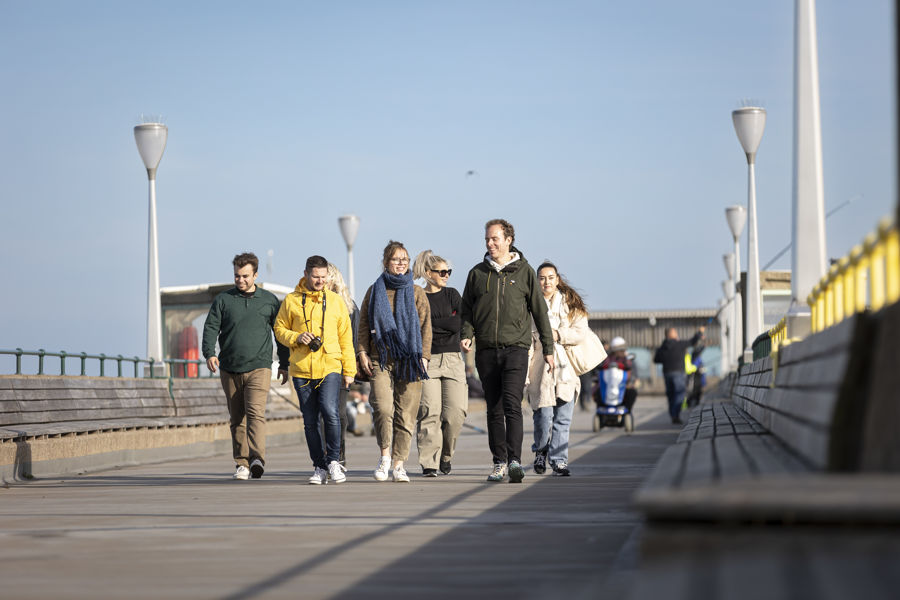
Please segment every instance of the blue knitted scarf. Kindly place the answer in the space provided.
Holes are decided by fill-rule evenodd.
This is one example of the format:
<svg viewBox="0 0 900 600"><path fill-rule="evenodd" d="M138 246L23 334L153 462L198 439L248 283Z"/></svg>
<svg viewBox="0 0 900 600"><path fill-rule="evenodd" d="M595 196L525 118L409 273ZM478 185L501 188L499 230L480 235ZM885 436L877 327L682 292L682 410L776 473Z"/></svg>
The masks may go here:
<svg viewBox="0 0 900 600"><path fill-rule="evenodd" d="M389 359L393 361L395 375L404 381L417 381L428 377L422 366L422 347L421 328L415 302L413 280L412 274L396 275L385 272L373 284L369 307L369 321L375 332L374 339L382 371ZM394 310L392 311L386 292L387 289L395 290Z"/></svg>

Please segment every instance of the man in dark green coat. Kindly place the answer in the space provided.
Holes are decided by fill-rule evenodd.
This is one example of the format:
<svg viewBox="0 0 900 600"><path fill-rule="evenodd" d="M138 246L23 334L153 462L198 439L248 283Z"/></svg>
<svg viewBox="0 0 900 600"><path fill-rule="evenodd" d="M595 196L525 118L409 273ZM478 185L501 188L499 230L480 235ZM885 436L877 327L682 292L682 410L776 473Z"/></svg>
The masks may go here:
<svg viewBox="0 0 900 600"><path fill-rule="evenodd" d="M534 270L514 245L514 227L504 219L494 219L485 224L485 240L487 251L483 261L469 271L463 294L461 309L462 325L460 347L465 352L470 352L474 336L476 350L475 363L483 386L487 409L488 439L495 466L487 481L502 482L508 473L510 482L521 482L525 474L520 462L523 433L521 404L528 367L528 352L531 345L531 325L533 320L541 340L544 358L552 371L554 367L553 350L553 335L545 303Z"/></svg>
<svg viewBox="0 0 900 600"><path fill-rule="evenodd" d="M229 411L234 458L236 465L234 479L260 478L264 472L266 432L265 410L270 385L273 353L273 326L280 307L280 302L275 295L255 285L259 260L253 253L242 253L233 258L235 287L219 294L214 300L206 319L203 332L202 352L211 373L219 372ZM279 375L283 385L287 380L288 350L279 344ZM216 355L216 341L220 352Z"/></svg>

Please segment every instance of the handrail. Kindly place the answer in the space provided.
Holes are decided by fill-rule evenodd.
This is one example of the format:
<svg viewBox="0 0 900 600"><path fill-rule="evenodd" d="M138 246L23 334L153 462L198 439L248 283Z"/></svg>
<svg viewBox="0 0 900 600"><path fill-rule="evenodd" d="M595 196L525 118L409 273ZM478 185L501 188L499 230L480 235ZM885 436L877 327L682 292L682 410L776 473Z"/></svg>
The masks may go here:
<svg viewBox="0 0 900 600"><path fill-rule="evenodd" d="M811 310L811 331L817 332L827 328L857 313L867 310L877 311L885 305L900 301L900 234L897 223L889 218L880 220L877 230L866 237L862 245L856 246L847 255L831 265L828 272L814 287L807 300Z"/></svg>
<svg viewBox="0 0 900 600"><path fill-rule="evenodd" d="M137 356L127 357L120 354L113 356L104 354L68 353L64 351L56 352L49 352L43 349L36 350L24 350L20 347L14 350L0 349L0 355L10 355L16 357L16 364L15 375L22 375L22 356L33 356L38 358L38 366L36 375L49 375L45 371L45 357L59 358L59 376L66 376L66 359L80 359L80 376L86 376L87 360L99 360L99 376L106 377L105 370L106 361L116 361L116 377L123 377L123 363L130 363L133 367L134 378L164 379L181 378L200 378L200 365L205 365L206 361L195 359L164 359L161 363L169 367L165 369L159 369L160 362L152 358L146 359ZM144 375L140 374L140 364L149 365ZM196 369L191 369L187 365L197 365ZM215 375L211 373L204 377L214 377Z"/></svg>

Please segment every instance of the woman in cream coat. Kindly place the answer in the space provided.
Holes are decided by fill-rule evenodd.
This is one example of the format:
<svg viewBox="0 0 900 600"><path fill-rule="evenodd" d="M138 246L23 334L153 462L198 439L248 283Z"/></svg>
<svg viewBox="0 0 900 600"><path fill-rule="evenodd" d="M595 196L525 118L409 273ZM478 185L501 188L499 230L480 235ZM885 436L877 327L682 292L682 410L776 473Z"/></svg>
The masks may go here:
<svg viewBox="0 0 900 600"><path fill-rule="evenodd" d="M535 453L534 472L539 474L545 473L548 462L555 476L569 476L568 459L569 433L575 401L581 389L580 379L569 362L564 346L576 345L584 339L588 331L587 311L581 296L563 280L554 264L545 261L537 269L538 279L547 307L555 344L554 353L556 368L550 374L540 352L533 352L529 372L529 381L527 385L527 397L533 410L534 428L534 442L532 449ZM539 343L535 337L532 346Z"/></svg>

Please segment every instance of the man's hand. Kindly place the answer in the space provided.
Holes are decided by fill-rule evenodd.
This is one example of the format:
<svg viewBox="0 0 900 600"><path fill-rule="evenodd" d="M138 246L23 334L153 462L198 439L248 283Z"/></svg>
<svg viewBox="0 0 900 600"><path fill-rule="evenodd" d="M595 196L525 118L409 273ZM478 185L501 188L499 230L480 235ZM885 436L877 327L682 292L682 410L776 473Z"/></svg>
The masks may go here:
<svg viewBox="0 0 900 600"><path fill-rule="evenodd" d="M358 355L358 362L360 367L365 374L370 377L372 376L372 363L366 351L360 351Z"/></svg>
<svg viewBox="0 0 900 600"><path fill-rule="evenodd" d="M287 383L289 376L288 370L283 369L279 369L278 372L278 376L280 380L281 385L285 385Z"/></svg>
<svg viewBox="0 0 900 600"><path fill-rule="evenodd" d="M548 374L552 374L555 368L555 361L553 355L544 355L544 359L548 367Z"/></svg>
<svg viewBox="0 0 900 600"><path fill-rule="evenodd" d="M295 343L297 345L307 345L316 337L312 333L308 332L303 332L296 338Z"/></svg>
<svg viewBox="0 0 900 600"><path fill-rule="evenodd" d="M354 377L347 376L343 376L343 380L344 386L345 389L349 389L352 384L354 380Z"/></svg>
<svg viewBox="0 0 900 600"><path fill-rule="evenodd" d="M471 351L472 341L471 339L465 338L467 339L462 339L460 342L460 347L463 352L467 353Z"/></svg>
<svg viewBox="0 0 900 600"><path fill-rule="evenodd" d="M213 357L208 358L206 362L208 368L211 373L216 373L218 369L219 365L219 359L215 356L211 356Z"/></svg>

